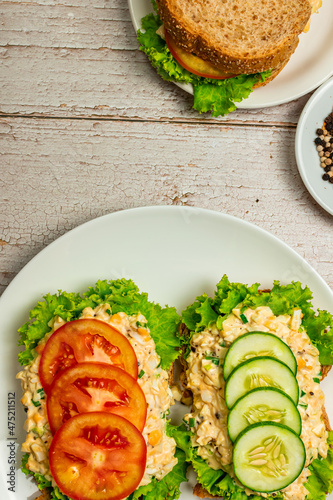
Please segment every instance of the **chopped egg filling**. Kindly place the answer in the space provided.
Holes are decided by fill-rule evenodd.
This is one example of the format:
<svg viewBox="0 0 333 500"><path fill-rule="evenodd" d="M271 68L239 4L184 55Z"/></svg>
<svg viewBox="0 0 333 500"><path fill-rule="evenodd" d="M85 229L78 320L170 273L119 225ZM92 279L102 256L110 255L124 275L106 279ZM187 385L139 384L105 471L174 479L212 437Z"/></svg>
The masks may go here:
<svg viewBox="0 0 333 500"><path fill-rule="evenodd" d="M138 362L139 376L138 382L145 395L147 403L147 417L144 429L142 433L147 445L147 459L145 473L141 481L140 486L149 484L154 476L159 481L174 468L177 462L175 455L176 444L173 438L166 436L166 417L171 406L174 402L173 394L169 386L169 374L160 367L160 358L156 352L154 342L146 325L146 319L141 315L128 316L121 312L112 315L110 306L106 303L93 309L89 308L84 309L80 318L94 318L106 322L122 333L130 342L136 354ZM41 356L37 355L33 361L17 374L17 378L21 380L23 395L21 402L26 408L27 416L24 428L27 433L26 439L22 446L22 451L29 453L27 467L31 472L41 474L55 486L50 470L48 460L48 452L52 439L47 417L45 394L39 379L38 370ZM52 319L51 332L44 337L43 343L61 326L66 322L59 317Z"/></svg>
<svg viewBox="0 0 333 500"><path fill-rule="evenodd" d="M194 431L193 444L198 449L198 454L206 460L213 469L222 469L234 477L232 461L232 445L227 430L228 409L224 397L225 382L223 378L221 366L231 343L241 335L253 331L269 332L276 335L288 345L294 354L298 365L296 377L299 385L300 397L298 408L302 421L302 429L301 438L306 448L306 464L301 474L295 481L282 491L286 500L304 500L309 493L304 484L310 474L308 467L312 460L321 457L326 458L328 448L327 441L328 433L323 422L322 411L324 404L324 395L320 387L321 369L318 350L313 346L302 325L302 314L300 310L295 310L292 315L275 316L269 307L259 307L255 309L248 309L243 312L247 320L246 324L242 319L240 309L235 308L222 324L222 331L214 325L192 336L190 354L187 360L187 386L193 393L193 411L185 416ZM251 490L245 489L248 495L253 494ZM266 497L265 493L257 494ZM218 358L218 363L212 362Z"/></svg>

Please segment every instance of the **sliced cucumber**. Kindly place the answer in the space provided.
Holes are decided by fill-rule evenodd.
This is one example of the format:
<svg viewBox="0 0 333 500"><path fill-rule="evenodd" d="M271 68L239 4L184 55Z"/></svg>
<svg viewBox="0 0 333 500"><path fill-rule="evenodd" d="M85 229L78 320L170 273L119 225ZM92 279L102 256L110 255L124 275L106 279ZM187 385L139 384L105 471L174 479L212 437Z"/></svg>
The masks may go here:
<svg viewBox="0 0 333 500"><path fill-rule="evenodd" d="M273 388L259 387L251 391L237 401L229 412L228 417L227 427L230 439L234 441L241 432L247 427L255 423L267 421L271 422L280 423L290 428L300 436L302 425L301 417L292 399L279 389Z"/></svg>
<svg viewBox="0 0 333 500"><path fill-rule="evenodd" d="M226 382L225 389L225 401L228 408L231 408L236 402L240 398L249 392L249 391L258 387L274 387L281 390L291 397L296 406L298 402L299 394L299 389L297 381L292 371L283 363L271 357L256 357L242 363L233 370Z"/></svg>
<svg viewBox="0 0 333 500"><path fill-rule="evenodd" d="M246 487L257 492L264 492L268 493L280 490L284 488L294 481L300 474L305 464L306 454L304 444L298 435L288 427L275 423L264 422L251 425L240 434L235 442L233 450L233 463L235 474L239 481Z"/></svg>
<svg viewBox="0 0 333 500"><path fill-rule="evenodd" d="M243 362L254 357L267 356L275 358L283 362L296 374L297 368L297 363L293 353L287 344L275 335L267 332L249 332L237 338L232 344L228 350L224 361L223 374L225 380L227 379L234 368Z"/></svg>

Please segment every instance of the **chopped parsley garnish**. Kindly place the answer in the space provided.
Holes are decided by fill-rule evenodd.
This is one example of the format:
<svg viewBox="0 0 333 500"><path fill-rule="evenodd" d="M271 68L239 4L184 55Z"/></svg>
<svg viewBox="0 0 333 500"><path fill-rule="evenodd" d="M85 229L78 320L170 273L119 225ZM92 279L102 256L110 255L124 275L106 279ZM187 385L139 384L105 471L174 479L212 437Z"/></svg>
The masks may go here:
<svg viewBox="0 0 333 500"><path fill-rule="evenodd" d="M302 403L301 403L298 405L306 410L308 408L308 404Z"/></svg>
<svg viewBox="0 0 333 500"><path fill-rule="evenodd" d="M45 393L43 388L41 388L36 391L36 392L40 394L40 398L43 399L45 398Z"/></svg>
<svg viewBox="0 0 333 500"><path fill-rule="evenodd" d="M145 373L145 371L141 369L139 373L138 378L142 378Z"/></svg>

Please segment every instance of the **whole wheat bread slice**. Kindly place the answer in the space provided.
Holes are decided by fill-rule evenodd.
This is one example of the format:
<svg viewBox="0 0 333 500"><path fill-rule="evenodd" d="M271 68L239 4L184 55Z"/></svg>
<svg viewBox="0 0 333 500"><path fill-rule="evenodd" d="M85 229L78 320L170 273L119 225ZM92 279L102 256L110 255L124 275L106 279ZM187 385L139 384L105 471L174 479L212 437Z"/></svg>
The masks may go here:
<svg viewBox="0 0 333 500"><path fill-rule="evenodd" d="M186 51L191 52L228 72L235 74L260 72L270 69L281 68L291 56L298 43L298 36L303 30L311 15L311 7L308 0L249 0L242 2L238 0L157 0L160 15L164 25L175 42Z"/></svg>

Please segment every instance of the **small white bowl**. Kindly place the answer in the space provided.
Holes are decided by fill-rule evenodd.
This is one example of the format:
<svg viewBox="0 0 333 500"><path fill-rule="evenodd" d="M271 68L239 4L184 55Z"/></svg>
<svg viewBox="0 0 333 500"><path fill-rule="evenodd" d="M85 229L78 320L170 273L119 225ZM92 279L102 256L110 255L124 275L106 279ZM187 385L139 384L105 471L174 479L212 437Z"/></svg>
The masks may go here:
<svg viewBox="0 0 333 500"><path fill-rule="evenodd" d="M302 112L297 126L295 148L298 168L303 181L308 190L315 200L328 212L333 215L333 183L323 180L324 169L320 165L320 159L314 141L317 136L316 130L322 127L324 120L333 110L333 78L330 78L316 90L307 103Z"/></svg>

